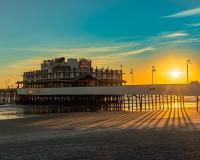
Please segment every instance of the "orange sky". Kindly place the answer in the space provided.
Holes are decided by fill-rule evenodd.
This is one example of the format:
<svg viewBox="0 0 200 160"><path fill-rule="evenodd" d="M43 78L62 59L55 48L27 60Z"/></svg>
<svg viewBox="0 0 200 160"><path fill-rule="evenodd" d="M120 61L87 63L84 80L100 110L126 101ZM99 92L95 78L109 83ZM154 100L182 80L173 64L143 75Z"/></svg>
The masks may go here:
<svg viewBox="0 0 200 160"><path fill-rule="evenodd" d="M124 73L124 80L126 80L128 85L131 84L131 78L130 71L133 67L134 75L134 84L151 84L151 69L152 65L155 65L156 71L154 74L154 83L166 84L169 83L186 83L186 60L191 58L192 63L189 67L189 77L190 81L192 80L196 80L200 81L200 61L198 56L194 56L193 51L181 50L166 50L164 51L160 51L160 54L152 55L146 58L141 58L129 59L126 57L120 57L115 59L109 58L107 59L102 57L101 59L93 59L93 66L97 65L98 67L105 66L109 66L113 68L119 68L120 64L124 65L123 66ZM17 64L14 64L7 69L6 68L1 70L1 74L5 76L0 78L0 88L5 87L9 84L10 86L15 84L16 80L21 80L21 75L24 71L28 71L34 69L39 69L39 65L45 57L40 57L36 58L22 61ZM173 78L170 73L173 71L177 71L181 73L178 78ZM10 81L8 84L8 79Z"/></svg>
<svg viewBox="0 0 200 160"><path fill-rule="evenodd" d="M152 75L151 70L152 65L155 65L156 69L156 71L154 74L154 83L166 84L169 83L186 83L187 81L187 64L187 59L189 59L193 62L189 66L189 81L193 81L196 80L200 81L200 62L198 57L193 56L191 57L190 55L192 51L176 51L176 49L173 53L173 51L166 51L160 54L161 56L152 57L148 59L144 62L139 65L137 65L141 67L133 68L135 70L134 79L134 84L150 84ZM126 74L124 77L128 82L128 84L131 84L131 78L130 74ZM180 75L176 78L175 79L172 75L173 70L174 71L180 72ZM128 69L126 69L125 72L128 73Z"/></svg>

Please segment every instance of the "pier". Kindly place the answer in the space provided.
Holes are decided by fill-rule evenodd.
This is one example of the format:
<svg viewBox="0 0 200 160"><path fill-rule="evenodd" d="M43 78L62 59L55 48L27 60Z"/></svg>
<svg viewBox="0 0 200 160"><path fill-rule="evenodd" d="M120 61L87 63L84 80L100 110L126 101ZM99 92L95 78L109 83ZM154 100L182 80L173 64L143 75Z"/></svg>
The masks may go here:
<svg viewBox="0 0 200 160"><path fill-rule="evenodd" d="M16 101L17 95L17 89L13 88L12 89L8 88L6 89L0 89L0 102L3 103L14 103Z"/></svg>
<svg viewBox="0 0 200 160"><path fill-rule="evenodd" d="M171 109L177 107L181 108L185 106L185 97L190 96L194 97L196 101L196 109L199 110L200 85L182 85L175 84L171 85L145 85L123 86L111 86L83 87L49 88L22 88L17 90L18 99L18 103L22 104L41 105L58 106L58 105L62 106L62 112L85 111L110 110L117 110L140 111L154 111L167 109Z"/></svg>

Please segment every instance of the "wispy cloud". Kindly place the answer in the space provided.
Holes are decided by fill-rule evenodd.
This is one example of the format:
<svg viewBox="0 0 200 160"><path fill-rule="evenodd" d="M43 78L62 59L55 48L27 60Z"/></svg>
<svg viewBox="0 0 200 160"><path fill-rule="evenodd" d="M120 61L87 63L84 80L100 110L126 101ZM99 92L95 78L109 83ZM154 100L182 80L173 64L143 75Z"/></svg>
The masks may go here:
<svg viewBox="0 0 200 160"><path fill-rule="evenodd" d="M157 49L153 47L147 47L145 48L137 49L129 51L119 51L114 54L115 53L109 54L110 53L100 56L94 56L93 55L92 60L94 60L96 65L103 64L101 63L108 64L114 62L119 61L128 56L140 54ZM40 64L42 61L43 60L47 58L53 58L49 56L47 57L42 56L40 57L31 57L31 58L18 61L15 63L9 65L8 68L12 70L17 70L18 72L19 73L24 71L33 70L39 69ZM58 55L58 57L61 56L65 56L67 55L61 54Z"/></svg>
<svg viewBox="0 0 200 160"><path fill-rule="evenodd" d="M115 51L126 48L138 46L139 44L140 43L128 42L126 43L116 43L107 45L103 45L91 47L75 48L40 48L36 47L28 48L12 48L0 47L0 50L8 50L25 51L29 51L42 52L46 52L63 53L80 52L84 53L95 52L106 52Z"/></svg>
<svg viewBox="0 0 200 160"><path fill-rule="evenodd" d="M117 57L121 57L134 55L141 54L145 52L151 51L157 49L153 47L145 47L147 48L138 49L125 52L122 52L114 54L110 54L108 55L95 57L96 59L101 58L106 58Z"/></svg>
<svg viewBox="0 0 200 160"><path fill-rule="evenodd" d="M150 50L150 48L143 49L139 50L129 51L131 52L125 52L125 50L129 50L139 45L139 43L128 42L126 43L120 43L112 44L104 46L88 47L80 48L58 49L60 48L0 48L3 49L10 49L22 51L32 51L48 53L55 53L57 58L58 57L65 57L70 55L74 58L79 58L83 56L85 57L83 58L101 59L102 61L109 62L110 60L109 58L115 59L114 56L117 60L117 57L134 54L138 54L148 50ZM40 56L35 56L31 57L28 59L21 59L16 61L16 62L9 65L7 67L12 70L16 70L19 72L38 69L38 68L43 60L53 58L51 54L43 54Z"/></svg>
<svg viewBox="0 0 200 160"><path fill-rule="evenodd" d="M168 16L164 16L164 18L178 18L191 16L200 15L200 7L192 9L179 12Z"/></svg>
<svg viewBox="0 0 200 160"><path fill-rule="evenodd" d="M118 52L114 54L109 54L102 56L97 56L92 58L93 61L94 59L95 64L104 67L102 66L107 66L109 64L116 64L114 65L119 64L124 60L128 61L127 60L127 57L130 56L142 54L147 53L151 51L156 50L156 48L154 47L148 46L150 47L146 47L138 49L127 51Z"/></svg>
<svg viewBox="0 0 200 160"><path fill-rule="evenodd" d="M189 34L185 32L175 32L173 33L164 34L161 36L167 38L171 38L184 37L189 35Z"/></svg>
<svg viewBox="0 0 200 160"><path fill-rule="evenodd" d="M143 48L141 49L135 50L124 52L117 54L114 55L116 56L128 56L135 55L150 51L157 49L153 47L145 47L147 48Z"/></svg>
<svg viewBox="0 0 200 160"><path fill-rule="evenodd" d="M200 27L200 23L195 23L191 24L189 24L186 26L193 27Z"/></svg>
<svg viewBox="0 0 200 160"><path fill-rule="evenodd" d="M175 40L163 42L162 41L161 45L168 46L174 46L175 44L175 46L180 44L184 44L199 43L200 41L200 39L196 38L189 38L189 39Z"/></svg>

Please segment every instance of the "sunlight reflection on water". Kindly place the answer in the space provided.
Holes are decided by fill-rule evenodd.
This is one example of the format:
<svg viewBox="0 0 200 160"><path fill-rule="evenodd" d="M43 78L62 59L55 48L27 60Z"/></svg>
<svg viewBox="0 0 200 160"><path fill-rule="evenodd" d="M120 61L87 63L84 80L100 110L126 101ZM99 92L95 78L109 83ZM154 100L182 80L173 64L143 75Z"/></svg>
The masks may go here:
<svg viewBox="0 0 200 160"><path fill-rule="evenodd" d="M7 119L13 119L22 118L39 115L40 114L57 113L62 112L62 106L28 106L9 104L5 105L0 105L0 120ZM171 103L167 104L166 102L164 103L157 103L157 105L151 103L147 103L142 105L142 111L156 110L155 109L157 106L157 110L162 109L172 108L173 109L183 107L179 102L177 102L170 104ZM187 98L187 97L184 99L188 101L184 103L184 107L189 108L194 108L196 107L196 103L194 98ZM133 107L127 104L126 103L125 108L122 108L122 110L127 111L138 111L140 110L138 106L137 108L135 103L134 105L133 103Z"/></svg>

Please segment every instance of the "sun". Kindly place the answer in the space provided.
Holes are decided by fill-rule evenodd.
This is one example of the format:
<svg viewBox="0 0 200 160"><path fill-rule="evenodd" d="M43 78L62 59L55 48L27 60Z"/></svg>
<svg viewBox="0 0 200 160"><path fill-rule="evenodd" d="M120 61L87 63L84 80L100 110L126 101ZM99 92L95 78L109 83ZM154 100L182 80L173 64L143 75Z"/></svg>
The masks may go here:
<svg viewBox="0 0 200 160"><path fill-rule="evenodd" d="M174 71L170 72L171 77L175 79L179 78L181 74L181 72L177 71Z"/></svg>

